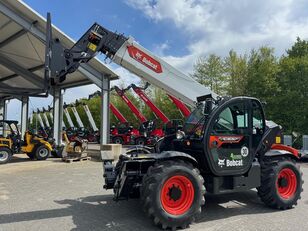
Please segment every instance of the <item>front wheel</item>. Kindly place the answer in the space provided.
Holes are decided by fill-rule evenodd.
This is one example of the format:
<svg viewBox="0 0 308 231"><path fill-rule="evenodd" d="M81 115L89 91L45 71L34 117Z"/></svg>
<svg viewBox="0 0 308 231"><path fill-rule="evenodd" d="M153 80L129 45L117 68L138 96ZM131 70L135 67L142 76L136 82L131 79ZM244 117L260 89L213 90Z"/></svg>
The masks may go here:
<svg viewBox="0 0 308 231"><path fill-rule="evenodd" d="M301 197L301 193L303 190L302 186L303 182L302 177L302 173L299 168L293 160L285 158L269 158L265 160L261 169L261 186L257 188L258 194L261 199L267 206L278 209L289 209L293 207Z"/></svg>
<svg viewBox="0 0 308 231"><path fill-rule="evenodd" d="M114 137L112 140L114 144L123 144L124 141L123 141L122 137Z"/></svg>
<svg viewBox="0 0 308 231"><path fill-rule="evenodd" d="M4 146L0 147L0 164L5 164L9 162L12 158L12 154L13 155L11 150L7 147L2 147Z"/></svg>
<svg viewBox="0 0 308 231"><path fill-rule="evenodd" d="M146 139L144 138L137 138L135 141L135 145L137 145L144 146L146 143Z"/></svg>
<svg viewBox="0 0 308 231"><path fill-rule="evenodd" d="M160 226L164 229L169 228L173 230L179 228L186 228L195 218L201 211L201 206L205 203L204 198L205 190L203 177L200 175L199 170L193 167L190 163L179 160L174 161L166 161L153 165L155 166L149 168L147 174L144 176L141 191L141 198L145 212L153 219L155 224Z"/></svg>
<svg viewBox="0 0 308 231"><path fill-rule="evenodd" d="M50 154L50 152L48 148L44 145L40 145L36 147L34 151L35 158L38 160L46 160Z"/></svg>

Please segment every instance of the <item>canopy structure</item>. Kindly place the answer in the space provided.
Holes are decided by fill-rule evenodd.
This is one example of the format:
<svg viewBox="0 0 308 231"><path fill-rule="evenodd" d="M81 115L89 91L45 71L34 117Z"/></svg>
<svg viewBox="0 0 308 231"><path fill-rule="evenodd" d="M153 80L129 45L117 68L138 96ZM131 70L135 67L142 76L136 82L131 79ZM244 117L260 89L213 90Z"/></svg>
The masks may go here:
<svg viewBox="0 0 308 231"><path fill-rule="evenodd" d="M42 90L49 83L44 80L45 62L46 19L33 10L23 2L18 0L1 0L0 3L0 98L2 101L6 99L15 98L21 99L23 103L22 115L27 116L28 112L27 105L27 96L42 95ZM99 60L95 58L88 63L81 65L77 71L67 76L66 80L59 85L54 87L50 93L57 99L62 97L61 89L63 89L80 86L93 83L103 89L108 90L110 84L109 81L119 79L117 75ZM74 41L53 25L52 32L54 38L59 38L64 46L68 48L73 47ZM58 111L55 107L54 113L56 113L54 117L60 121L58 116L61 116L61 102L56 100L54 103L60 102ZM27 123L27 118L22 118L22 123ZM105 100L108 100L109 96L105 94ZM1 110L1 105L6 105L0 102L0 112ZM6 113L2 112L3 118ZM108 106L107 111L103 113L108 114ZM27 125L22 125L25 129Z"/></svg>
<svg viewBox="0 0 308 231"><path fill-rule="evenodd" d="M10 96L16 93L27 93L34 94L44 87L45 38L46 19L41 16L21 1L13 0L2 0L0 3L0 89L0 97ZM110 80L118 78L116 74L97 59L93 59L88 63L79 68L79 71L69 75L65 81L59 87L66 88L84 85L94 83L100 87L102 76L105 75L109 76ZM64 45L69 49L75 42L53 25L53 33L54 37L59 38Z"/></svg>

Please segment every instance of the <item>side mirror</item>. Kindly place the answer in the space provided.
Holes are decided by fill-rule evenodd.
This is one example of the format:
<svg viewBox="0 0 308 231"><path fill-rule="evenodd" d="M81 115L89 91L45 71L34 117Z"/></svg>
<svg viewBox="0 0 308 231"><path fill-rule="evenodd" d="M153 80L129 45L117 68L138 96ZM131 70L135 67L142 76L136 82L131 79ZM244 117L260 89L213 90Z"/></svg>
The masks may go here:
<svg viewBox="0 0 308 231"><path fill-rule="evenodd" d="M292 134L295 138L297 138L301 135L297 132L293 131Z"/></svg>
<svg viewBox="0 0 308 231"><path fill-rule="evenodd" d="M204 114L206 115L210 114L211 110L212 112L213 106L213 101L211 100L207 100L205 101Z"/></svg>

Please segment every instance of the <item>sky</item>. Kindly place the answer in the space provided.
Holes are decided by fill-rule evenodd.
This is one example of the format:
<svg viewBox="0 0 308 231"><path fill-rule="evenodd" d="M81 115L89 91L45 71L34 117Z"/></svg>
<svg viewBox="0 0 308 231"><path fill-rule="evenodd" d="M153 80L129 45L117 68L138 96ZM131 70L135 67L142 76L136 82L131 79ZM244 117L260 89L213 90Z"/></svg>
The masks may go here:
<svg viewBox="0 0 308 231"><path fill-rule="evenodd" d="M308 0L260 0L256 1L248 0L133 0L115 0L111 1L103 0L23 0L28 5L43 16L50 11L52 15L52 23L76 41L95 21L113 31L117 31L134 37L140 44L187 74L192 73L194 64L197 58L213 53L224 56L232 49L241 54L247 53L252 49L265 45L275 48L276 55L280 56L293 44L297 37L308 39ZM81 97L86 97L97 89L94 85L67 90L64 96L64 101L71 102ZM111 65L112 69L121 76L120 83L128 84L132 82L139 82L138 78L116 65ZM20 104L16 99L8 103L8 119L20 119ZM46 106L52 103L52 97L43 100L31 98L30 110L39 107ZM103 60L103 56L98 57Z"/></svg>

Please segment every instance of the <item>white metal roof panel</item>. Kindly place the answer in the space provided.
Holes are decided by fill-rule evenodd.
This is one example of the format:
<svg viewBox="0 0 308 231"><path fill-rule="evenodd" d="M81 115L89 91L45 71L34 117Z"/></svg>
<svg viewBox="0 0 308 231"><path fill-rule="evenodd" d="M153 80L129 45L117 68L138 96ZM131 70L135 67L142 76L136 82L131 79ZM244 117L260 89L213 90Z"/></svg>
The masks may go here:
<svg viewBox="0 0 308 231"><path fill-rule="evenodd" d="M0 55L6 59L8 59L20 67L29 70L35 74L43 81L44 72L42 68L44 63L45 49L44 43L46 22L45 18L40 15L20 0L1 0L0 5ZM1 64L0 67L0 82L4 77L5 81L3 83L10 85L12 87L17 87L36 88L38 84L33 84L33 82L25 79L17 75L12 76L15 72ZM90 61L85 67L91 68L90 69L96 78L101 78L102 74L106 74L110 76L110 80L119 78L112 70L99 60L95 58ZM75 72L72 74L68 75L65 81L60 85L63 87L78 86L92 83L90 77L80 72ZM64 46L68 48L73 47L74 41L61 31L57 27L53 26L53 36L60 39Z"/></svg>

